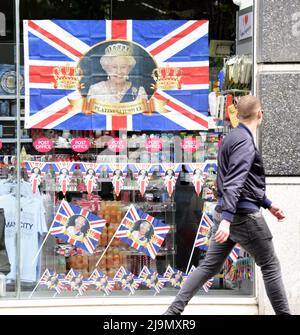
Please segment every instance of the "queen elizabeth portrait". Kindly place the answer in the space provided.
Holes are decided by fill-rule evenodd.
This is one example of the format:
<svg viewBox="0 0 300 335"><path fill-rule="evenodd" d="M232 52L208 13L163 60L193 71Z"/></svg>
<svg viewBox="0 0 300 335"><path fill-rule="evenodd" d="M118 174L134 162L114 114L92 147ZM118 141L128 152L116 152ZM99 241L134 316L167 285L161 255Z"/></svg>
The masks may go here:
<svg viewBox="0 0 300 335"><path fill-rule="evenodd" d="M105 49L105 53L100 58L100 64L107 76L106 80L98 82L90 86L87 96L88 99L98 99L105 103L126 103L149 98L148 97L145 88L135 84L128 78L130 73L136 65L136 60L133 56L133 48L128 44L118 42L113 44L108 45Z"/></svg>

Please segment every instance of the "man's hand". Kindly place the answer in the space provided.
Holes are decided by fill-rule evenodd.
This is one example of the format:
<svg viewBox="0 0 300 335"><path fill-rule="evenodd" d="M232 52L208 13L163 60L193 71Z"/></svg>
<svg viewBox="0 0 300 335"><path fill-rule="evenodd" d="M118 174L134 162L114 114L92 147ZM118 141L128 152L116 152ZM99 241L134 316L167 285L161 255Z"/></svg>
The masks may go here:
<svg viewBox="0 0 300 335"><path fill-rule="evenodd" d="M275 216L278 220L280 222L284 221L284 220L286 217L282 210L279 207L272 205L270 209L269 207L269 210L273 216Z"/></svg>
<svg viewBox="0 0 300 335"><path fill-rule="evenodd" d="M219 227L215 235L215 239L217 243L224 243L228 239L230 231L230 222L226 220L223 219L220 223Z"/></svg>

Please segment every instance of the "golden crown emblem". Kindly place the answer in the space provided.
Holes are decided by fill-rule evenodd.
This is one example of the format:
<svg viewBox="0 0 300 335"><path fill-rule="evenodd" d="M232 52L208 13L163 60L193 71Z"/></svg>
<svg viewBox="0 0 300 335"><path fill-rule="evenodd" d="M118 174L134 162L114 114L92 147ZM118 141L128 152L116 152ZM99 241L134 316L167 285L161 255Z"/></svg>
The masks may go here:
<svg viewBox="0 0 300 335"><path fill-rule="evenodd" d="M72 67L68 64L65 65L67 66L59 66L54 68L53 71L53 76L55 80L54 84L54 88L63 89L71 89L69 90L79 89L83 87L83 86L80 82L82 75L83 74L81 69L77 67Z"/></svg>
<svg viewBox="0 0 300 335"><path fill-rule="evenodd" d="M128 45L120 43L114 43L116 44L112 44L105 48L105 55L112 56L132 56L133 52L132 53L132 48Z"/></svg>
<svg viewBox="0 0 300 335"><path fill-rule="evenodd" d="M161 238L160 240L157 236L153 235L152 235L151 239L151 243L153 243L157 245L160 245L161 243Z"/></svg>
<svg viewBox="0 0 300 335"><path fill-rule="evenodd" d="M152 78L155 80L156 84L152 85L152 88L155 89L169 90L176 89L181 89L182 85L180 82L182 75L182 70L178 68L172 67L171 68L168 64L166 67L158 68L154 69L152 72Z"/></svg>
<svg viewBox="0 0 300 335"><path fill-rule="evenodd" d="M60 222L61 224L66 226L68 222L68 219L63 217L61 217Z"/></svg>

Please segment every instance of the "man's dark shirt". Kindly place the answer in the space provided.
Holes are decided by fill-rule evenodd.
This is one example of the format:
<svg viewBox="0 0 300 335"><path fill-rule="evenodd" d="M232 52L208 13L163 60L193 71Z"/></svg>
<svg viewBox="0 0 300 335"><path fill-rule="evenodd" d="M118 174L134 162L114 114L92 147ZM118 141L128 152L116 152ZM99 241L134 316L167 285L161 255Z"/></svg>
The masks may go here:
<svg viewBox="0 0 300 335"><path fill-rule="evenodd" d="M218 153L218 175L217 179L218 195L218 205L220 205L222 210L222 218L232 222L233 217L238 208L254 209L259 210L260 206L266 208L270 207L271 201L265 196L265 173L262 160L260 153L256 147L254 141L252 134L248 127L241 123L228 134L222 142L221 146Z"/></svg>

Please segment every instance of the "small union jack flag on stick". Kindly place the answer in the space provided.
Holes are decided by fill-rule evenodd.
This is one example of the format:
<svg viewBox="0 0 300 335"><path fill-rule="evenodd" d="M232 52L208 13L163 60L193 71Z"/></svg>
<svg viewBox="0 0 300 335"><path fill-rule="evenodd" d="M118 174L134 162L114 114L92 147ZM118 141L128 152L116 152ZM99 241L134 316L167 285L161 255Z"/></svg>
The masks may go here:
<svg viewBox="0 0 300 335"><path fill-rule="evenodd" d="M139 251L144 253L154 259L159 251L161 246L163 243L167 234L171 227L163 223L159 220L144 212L140 209L134 207L134 205L131 205L128 210L126 214L121 222L119 227L116 233L116 237L120 239L134 248Z"/></svg>
<svg viewBox="0 0 300 335"><path fill-rule="evenodd" d="M160 275L156 272L151 270L149 270L147 266L144 266L140 273L139 278L142 280L141 283L144 284L147 288L154 289L156 293L160 293L160 292L164 286L167 279Z"/></svg>
<svg viewBox="0 0 300 335"><path fill-rule="evenodd" d="M229 255L228 258L229 259L234 263L237 261L240 253L241 248L242 247L238 244L237 243Z"/></svg>
<svg viewBox="0 0 300 335"><path fill-rule="evenodd" d="M213 222L211 218L205 213L203 213L203 215L199 225L195 242L195 247L197 247L201 249L206 250L208 249L208 237L210 230L213 225Z"/></svg>
<svg viewBox="0 0 300 335"><path fill-rule="evenodd" d="M186 271L187 273L189 268L192 258L195 247L197 247L201 249L206 250L208 249L208 238L213 222L209 215L204 212L201 218L194 243L190 256Z"/></svg>
<svg viewBox="0 0 300 335"><path fill-rule="evenodd" d="M88 288L90 284L87 278L83 277L79 272L75 271L72 269L70 269L70 270L66 275L64 279L64 282L67 288L72 291L77 291L78 293L78 295L83 295L83 294Z"/></svg>
<svg viewBox="0 0 300 335"><path fill-rule="evenodd" d="M165 277L172 287L179 289L183 286L183 284L188 275L188 274L185 273L172 267L169 265L166 270L163 276Z"/></svg>
<svg viewBox="0 0 300 335"><path fill-rule="evenodd" d="M123 289L130 292L130 294L134 294L137 289L139 288L141 281L141 279L137 277L133 274L131 272L127 272L125 268L124 267L120 267L113 279L115 282L120 283Z"/></svg>
<svg viewBox="0 0 300 335"><path fill-rule="evenodd" d="M112 291L115 285L115 281L111 278L103 274L99 271L96 269L95 269L89 278L90 279L88 279L91 286L92 287L99 291L102 291L106 294L104 295L109 295Z"/></svg>
<svg viewBox="0 0 300 335"><path fill-rule="evenodd" d="M57 213L49 230L50 234L91 254L93 253L98 243L101 234L106 222L105 220L91 213L86 210L67 202L63 200L60 205Z"/></svg>
<svg viewBox="0 0 300 335"><path fill-rule="evenodd" d="M40 279L34 289L31 293L29 297L30 299L39 285L47 287L50 290L55 290L56 294L60 294L63 289L65 289L64 280L64 276L60 275L55 272L48 269L46 269L42 275Z"/></svg>

